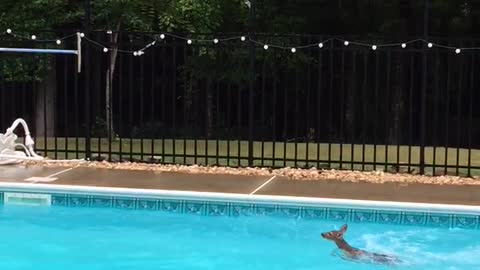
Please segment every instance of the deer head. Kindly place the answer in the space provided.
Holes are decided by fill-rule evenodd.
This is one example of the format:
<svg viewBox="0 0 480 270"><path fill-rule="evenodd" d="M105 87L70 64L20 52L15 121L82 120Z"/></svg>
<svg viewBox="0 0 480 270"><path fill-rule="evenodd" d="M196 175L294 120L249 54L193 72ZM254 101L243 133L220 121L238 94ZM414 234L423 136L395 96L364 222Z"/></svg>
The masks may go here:
<svg viewBox="0 0 480 270"><path fill-rule="evenodd" d="M325 239L330 240L335 242L339 240L343 240L343 236L346 231L347 231L348 227L345 223L341 228L340 230L336 231L335 230L333 231L321 233L321 236Z"/></svg>

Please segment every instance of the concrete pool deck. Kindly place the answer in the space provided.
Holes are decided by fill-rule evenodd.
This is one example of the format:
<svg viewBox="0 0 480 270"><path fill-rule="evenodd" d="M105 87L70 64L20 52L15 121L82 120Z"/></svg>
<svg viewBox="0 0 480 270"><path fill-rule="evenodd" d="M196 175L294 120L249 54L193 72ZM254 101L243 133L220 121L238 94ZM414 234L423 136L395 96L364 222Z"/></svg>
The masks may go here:
<svg viewBox="0 0 480 270"><path fill-rule="evenodd" d="M0 182L31 183L46 183L56 185L67 185L107 187L133 188L159 190L169 190L242 194L272 195L301 197L348 199L443 204L472 205L480 205L480 185L440 185L413 183L409 184L390 182L385 183L347 182L333 180L311 181L304 181L294 180L281 176L258 176L207 174L192 174L175 172L113 169L82 167L72 167L74 168L15 165L16 166L0 166Z"/></svg>

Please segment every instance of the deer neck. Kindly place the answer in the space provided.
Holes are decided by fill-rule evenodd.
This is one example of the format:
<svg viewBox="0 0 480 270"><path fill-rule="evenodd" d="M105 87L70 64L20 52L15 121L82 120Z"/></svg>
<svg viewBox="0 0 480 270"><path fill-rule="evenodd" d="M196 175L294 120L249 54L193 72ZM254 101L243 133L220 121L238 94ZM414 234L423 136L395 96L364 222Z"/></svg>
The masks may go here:
<svg viewBox="0 0 480 270"><path fill-rule="evenodd" d="M335 242L338 248L347 252L352 252L356 251L356 249L352 247L343 239L339 239L335 241Z"/></svg>

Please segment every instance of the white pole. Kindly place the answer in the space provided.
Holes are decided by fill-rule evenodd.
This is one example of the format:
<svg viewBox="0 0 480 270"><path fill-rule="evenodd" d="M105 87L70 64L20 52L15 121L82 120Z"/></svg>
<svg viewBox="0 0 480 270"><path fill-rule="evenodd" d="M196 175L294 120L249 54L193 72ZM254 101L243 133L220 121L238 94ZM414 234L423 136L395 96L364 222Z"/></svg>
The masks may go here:
<svg viewBox="0 0 480 270"><path fill-rule="evenodd" d="M81 73L82 56L81 53L81 46L82 38L80 33L79 32L75 33L77 34L77 72L80 73Z"/></svg>

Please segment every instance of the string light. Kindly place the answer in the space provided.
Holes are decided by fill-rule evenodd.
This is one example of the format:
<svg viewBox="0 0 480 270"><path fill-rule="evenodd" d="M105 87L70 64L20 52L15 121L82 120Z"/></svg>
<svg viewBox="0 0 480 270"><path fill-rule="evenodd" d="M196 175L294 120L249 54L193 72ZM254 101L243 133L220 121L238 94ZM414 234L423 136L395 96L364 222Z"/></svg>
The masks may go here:
<svg viewBox="0 0 480 270"><path fill-rule="evenodd" d="M278 49L289 50L293 53L297 52L298 49L306 49L314 47L323 48L325 47L325 43L335 41L340 41L346 46L353 45L361 47L368 47L373 50L377 50L380 46L387 47L401 46L401 48L405 49L409 43L421 42L427 44L428 49L433 47L451 50L457 54L460 54L464 50L480 50L480 47L464 48L459 48L443 45L433 43L423 39L418 39L407 41L402 43L380 44L371 44L345 40L338 38L329 38L329 39L316 43L303 45L295 47L294 46L268 45L255 40L249 40L255 43L263 46L264 50L268 50L270 46ZM40 42L51 42L61 46L63 40L77 35L76 33L68 35L67 36L51 40L40 40L35 34L28 36L24 36L17 34L9 27L5 32L15 37ZM158 40L158 37L163 40L168 36L178 39L184 39L189 45L196 41L200 43L209 41L210 40L189 38L167 33L162 33L154 39ZM155 40L141 49L136 51L120 50L116 48L114 49L121 53L132 53L136 56L143 55L148 48L155 45ZM248 37L244 36L233 37L223 38L224 39L216 38L210 41L217 44L223 41L237 40L246 41ZM80 37L85 38L85 40L98 46L105 52L114 50L86 37L84 33L80 33ZM106 34L113 34L112 30L107 30Z"/></svg>
<svg viewBox="0 0 480 270"><path fill-rule="evenodd" d="M150 43L145 46L141 51L143 51L148 48L150 48L150 47L155 45L156 43L156 41L154 41Z"/></svg>
<svg viewBox="0 0 480 270"><path fill-rule="evenodd" d="M119 53L124 53L133 54L133 56L140 56L146 53L144 51L156 44L156 40L153 41L148 44L139 50L132 51L128 50L124 50L116 48L115 49L109 48L104 45L101 44L96 41L92 40L87 37L84 40L91 43L97 46L101 47L102 51L106 53L110 51L115 51Z"/></svg>
<svg viewBox="0 0 480 270"><path fill-rule="evenodd" d="M457 48L453 47L446 46L440 45L436 45L432 43L422 39L418 39L409 41L402 43L381 44L381 45L349 41L337 38L331 38L321 42L312 44L304 45L297 47L289 47L277 45L272 45L264 44L260 42L255 40L250 40L253 42L262 46L265 51L272 47L280 49L289 50L293 53L296 53L298 49L305 49L313 47L324 48L326 42L331 42L336 40L343 42L344 46L354 45L362 47L368 47L373 50L378 50L379 46L386 47L401 46L401 48L406 48L409 43L419 42L423 42L427 44L429 48L437 47L450 49L458 53ZM160 39L163 39L167 36L171 36L174 38L186 40L187 44L191 44L195 41L198 41L200 43L204 42L208 42L210 40L202 39L195 39L187 38L172 34L166 33L160 35ZM144 47L142 50L134 52L133 51L117 50L118 52L129 53L133 53L137 56L145 54L144 50L154 45L155 45L155 40ZM216 44L222 41L227 41L237 39L243 41L247 40L245 36L239 36L237 37L232 37L221 39L216 38L210 41L211 43L212 41ZM85 38L90 42L92 42L103 48L106 46L99 44L98 42ZM476 48L463 48L465 49L476 50L480 50L480 47Z"/></svg>
<svg viewBox="0 0 480 270"><path fill-rule="evenodd" d="M66 38L76 37L77 35L76 33L67 35L63 37L54 39L39 39L37 35L34 34L30 35L22 35L14 33L14 31L10 28L9 27L6 31L6 33L13 36L14 37L27 40L33 40L39 42L50 42L55 43L58 45L62 44L63 40L68 39Z"/></svg>

